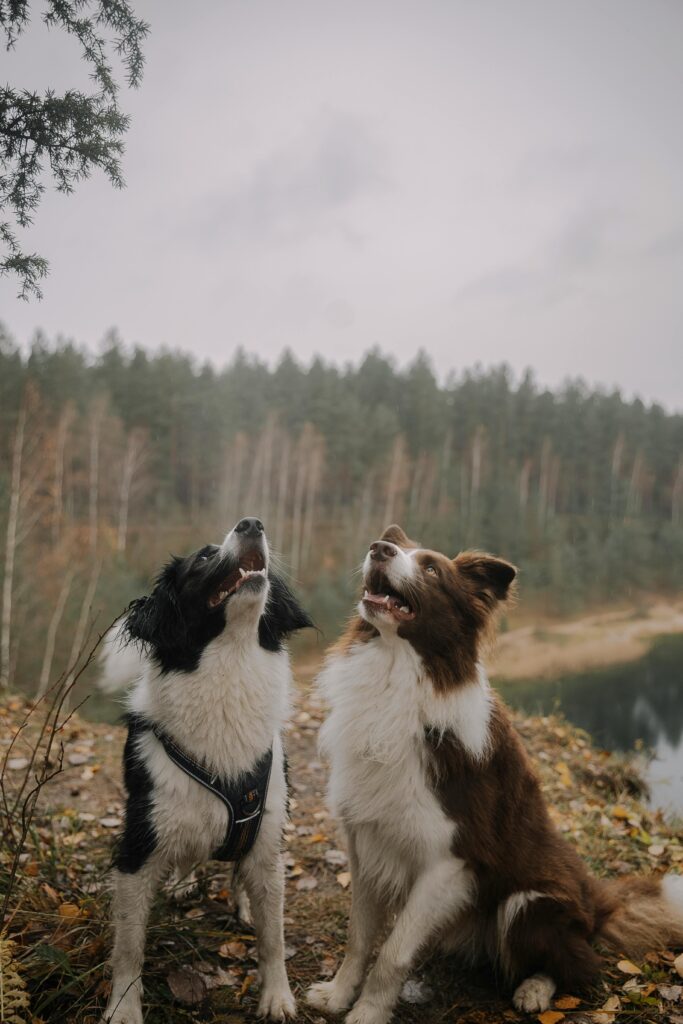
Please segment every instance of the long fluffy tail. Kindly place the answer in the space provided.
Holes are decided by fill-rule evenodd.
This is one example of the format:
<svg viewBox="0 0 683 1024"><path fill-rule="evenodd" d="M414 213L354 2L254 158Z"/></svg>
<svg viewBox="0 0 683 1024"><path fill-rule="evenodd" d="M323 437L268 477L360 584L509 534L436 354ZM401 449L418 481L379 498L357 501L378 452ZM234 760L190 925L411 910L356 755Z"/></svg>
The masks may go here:
<svg viewBox="0 0 683 1024"><path fill-rule="evenodd" d="M145 657L135 644L125 643L122 636L122 622L111 628L103 639L100 649L99 658L99 674L96 680L96 686L105 693L112 693L127 688L142 675L145 665Z"/></svg>
<svg viewBox="0 0 683 1024"><path fill-rule="evenodd" d="M638 956L652 949L683 945L683 876L667 875L662 877L630 877L619 880L598 880L596 895L599 913L598 938L613 948L630 956Z"/></svg>

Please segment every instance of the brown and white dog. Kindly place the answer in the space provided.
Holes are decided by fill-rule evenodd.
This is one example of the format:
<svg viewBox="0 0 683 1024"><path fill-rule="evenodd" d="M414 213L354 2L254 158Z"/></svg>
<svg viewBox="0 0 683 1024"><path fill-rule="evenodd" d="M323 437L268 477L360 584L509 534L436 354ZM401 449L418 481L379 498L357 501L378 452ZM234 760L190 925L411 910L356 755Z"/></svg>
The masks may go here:
<svg viewBox="0 0 683 1024"><path fill-rule="evenodd" d="M371 546L364 563L364 595L344 636L330 652L319 682L331 709L321 740L331 760L330 798L346 830L352 877L352 905L347 953L335 979L312 986L308 1002L328 1012L350 1009L347 1024L385 1024L418 953L431 942L473 957L488 956L514 990L514 1006L534 1014L547 1009L557 988L573 991L596 977L602 961L592 945L597 939L631 956L660 945L683 944L683 877L600 880L590 876L574 848L559 835L550 820L535 772L502 704L491 690L481 661L482 647L500 605L509 598L517 570L505 561L473 551L452 558L414 545L396 525ZM366 974L376 940L383 929L389 929L370 972Z"/></svg>

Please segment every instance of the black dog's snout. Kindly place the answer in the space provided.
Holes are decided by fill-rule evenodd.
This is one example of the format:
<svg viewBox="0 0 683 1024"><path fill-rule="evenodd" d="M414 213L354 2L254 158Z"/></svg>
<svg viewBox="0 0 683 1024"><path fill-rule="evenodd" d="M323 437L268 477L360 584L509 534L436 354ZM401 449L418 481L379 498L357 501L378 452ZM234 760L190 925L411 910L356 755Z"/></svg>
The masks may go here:
<svg viewBox="0 0 683 1024"><path fill-rule="evenodd" d="M256 537L264 534L264 528L262 523L259 519L252 517L247 517L240 520L234 529L235 532L248 537Z"/></svg>
<svg viewBox="0 0 683 1024"><path fill-rule="evenodd" d="M384 561L396 556L398 549L396 545L390 542L378 541L370 545L370 550L371 558L376 561Z"/></svg>

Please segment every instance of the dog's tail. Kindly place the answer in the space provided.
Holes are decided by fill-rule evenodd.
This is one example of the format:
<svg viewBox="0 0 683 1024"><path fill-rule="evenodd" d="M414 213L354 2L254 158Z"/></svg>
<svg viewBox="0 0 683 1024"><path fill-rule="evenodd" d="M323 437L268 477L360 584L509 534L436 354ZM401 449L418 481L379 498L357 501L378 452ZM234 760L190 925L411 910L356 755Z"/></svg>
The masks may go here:
<svg viewBox="0 0 683 1024"><path fill-rule="evenodd" d="M97 687L104 692L111 694L128 687L142 676L145 666L145 656L136 644L127 642L124 636L125 618L112 627L105 636L101 645L98 659L99 673L96 682Z"/></svg>
<svg viewBox="0 0 683 1024"><path fill-rule="evenodd" d="M596 897L598 912L597 938L617 951L635 957L653 949L683 945L683 876L669 874L659 877L628 877L616 880L596 880Z"/></svg>

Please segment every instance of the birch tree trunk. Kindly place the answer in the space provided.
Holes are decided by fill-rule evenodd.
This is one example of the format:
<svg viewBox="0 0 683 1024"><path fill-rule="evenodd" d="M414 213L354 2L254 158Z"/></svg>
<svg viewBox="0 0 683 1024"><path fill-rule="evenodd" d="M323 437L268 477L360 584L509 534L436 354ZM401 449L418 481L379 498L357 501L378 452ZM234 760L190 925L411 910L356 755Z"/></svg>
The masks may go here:
<svg viewBox="0 0 683 1024"><path fill-rule="evenodd" d="M290 561L292 575L296 576L300 565L302 530L303 507L306 479L308 470L310 429L309 425L305 423L297 447L297 471L294 494L292 521L292 541Z"/></svg>
<svg viewBox="0 0 683 1024"><path fill-rule="evenodd" d="M123 465L119 502L119 510L117 540L117 551L123 553L126 549L129 515L130 499L134 477L139 465L140 454L142 449L142 440L136 432L132 432L129 436Z"/></svg>
<svg viewBox="0 0 683 1024"><path fill-rule="evenodd" d="M319 483L323 464L323 452L322 441L318 438L311 455L304 515L302 549L302 565L307 565L312 547L313 530L315 519L315 510L317 499Z"/></svg>
<svg viewBox="0 0 683 1024"><path fill-rule="evenodd" d="M17 534L20 505L22 461L24 446L26 419L26 400L20 408L16 426L12 457L10 496L6 536L2 610L0 626L0 692L9 690L11 679L11 633L13 586L17 543Z"/></svg>
<svg viewBox="0 0 683 1024"><path fill-rule="evenodd" d="M280 554L284 551L286 519L286 506L291 442L288 434L284 434L280 454L280 467L277 498L276 515L274 530L274 550Z"/></svg>
<svg viewBox="0 0 683 1024"><path fill-rule="evenodd" d="M70 568L65 575L49 624L47 632L45 649L38 688L35 696L37 701L47 692L54 654L57 632L71 588L74 576L74 569Z"/></svg>
<svg viewBox="0 0 683 1024"><path fill-rule="evenodd" d="M392 523L395 515L397 494L400 486L400 481L403 463L403 438L399 435L396 439L393 447L391 467L386 494L386 501L384 511L384 528Z"/></svg>
<svg viewBox="0 0 683 1024"><path fill-rule="evenodd" d="M54 502L52 527L53 541L55 545L59 542L63 520L64 467L66 445L69 429L74 417L74 410L72 404L68 403L62 411L59 420L57 432L55 454L54 481Z"/></svg>
<svg viewBox="0 0 683 1024"><path fill-rule="evenodd" d="M83 648L86 637L86 632L88 621L95 595L101 569L101 561L97 561L93 566L88 584L82 603L79 618L74 635L68 662L68 670L64 686L66 690L72 683L76 673L78 660Z"/></svg>
<svg viewBox="0 0 683 1024"><path fill-rule="evenodd" d="M91 553L96 551L98 540L99 510L99 462L101 429L104 413L105 403L104 399L97 399L92 405L90 419L90 456L89 479L89 536Z"/></svg>

